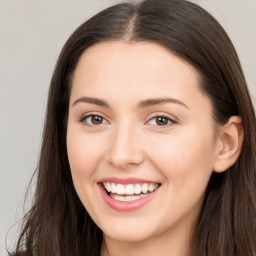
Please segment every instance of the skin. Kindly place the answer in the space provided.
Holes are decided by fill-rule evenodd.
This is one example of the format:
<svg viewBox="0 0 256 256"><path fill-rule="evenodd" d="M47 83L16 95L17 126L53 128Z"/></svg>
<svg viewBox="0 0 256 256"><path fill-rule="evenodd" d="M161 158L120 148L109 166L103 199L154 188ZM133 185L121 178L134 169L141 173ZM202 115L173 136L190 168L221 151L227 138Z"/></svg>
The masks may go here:
<svg viewBox="0 0 256 256"><path fill-rule="evenodd" d="M230 124L222 129L217 127L213 120L211 103L208 97L199 89L197 72L192 66L163 47L149 42L129 43L117 41L110 41L97 44L89 48L82 54L74 74L70 99L67 135L67 147L72 176L75 188L81 201L95 222L103 232L104 238L101 255L121 256L150 255L185 256L189 249L190 235L203 201L206 187L214 168L220 172L235 161L239 153L238 140L232 140L237 134L239 119L231 120ZM155 181L162 184L153 199L148 203L135 211L127 212L119 212L109 207L104 201L97 185L100 179L109 177L127 178L133 177ZM167 97L176 101L144 106L140 103L146 100ZM81 101L81 97L90 97L102 100L107 103L108 107ZM103 117L101 124L92 124L91 114ZM156 116L165 116L168 124L160 125L156 121ZM230 161L231 149L234 155Z"/></svg>

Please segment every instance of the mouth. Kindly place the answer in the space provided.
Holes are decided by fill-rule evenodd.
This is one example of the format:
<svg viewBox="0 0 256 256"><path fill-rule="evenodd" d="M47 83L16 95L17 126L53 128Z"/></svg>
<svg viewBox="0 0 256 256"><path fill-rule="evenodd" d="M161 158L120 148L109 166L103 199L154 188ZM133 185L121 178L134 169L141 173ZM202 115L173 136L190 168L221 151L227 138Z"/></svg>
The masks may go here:
<svg viewBox="0 0 256 256"><path fill-rule="evenodd" d="M114 200L122 202L132 202L148 196L158 189L159 188L161 184L157 183L142 183L128 184L124 184L109 182L102 182L102 185L106 192L108 196L112 198Z"/></svg>

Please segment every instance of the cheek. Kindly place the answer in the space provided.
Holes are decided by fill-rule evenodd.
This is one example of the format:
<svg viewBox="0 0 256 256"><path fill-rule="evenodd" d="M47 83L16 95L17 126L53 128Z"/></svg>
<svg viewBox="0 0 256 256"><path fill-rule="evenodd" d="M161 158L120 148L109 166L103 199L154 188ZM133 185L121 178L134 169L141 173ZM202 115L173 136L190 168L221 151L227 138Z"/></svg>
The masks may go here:
<svg viewBox="0 0 256 256"><path fill-rule="evenodd" d="M96 171L101 159L102 151L102 147L99 146L99 141L95 140L94 136L87 135L80 131L76 129L67 131L67 149L69 162L74 186L77 193L81 201L84 206L91 214L95 214L93 212L95 201L95 193L92 192L95 187L95 181L97 176Z"/></svg>
<svg viewBox="0 0 256 256"><path fill-rule="evenodd" d="M88 176L92 175L96 169L99 162L102 154L100 145L99 141L95 140L93 136L87 136L78 132L73 132L71 131L67 133L67 145L68 157L71 171L73 178L77 178L79 179L84 177L88 178Z"/></svg>
<svg viewBox="0 0 256 256"><path fill-rule="evenodd" d="M200 176L205 174L208 177L212 170L213 166L215 153L214 148L214 136L210 133L203 133L199 130L190 128L188 133L183 132L180 134L173 134L171 137L170 135L165 137L160 140L159 139L151 142L154 147L151 152L151 159L158 165L159 169L163 171L166 176L171 174L179 176L182 179L186 179L186 175L198 175Z"/></svg>

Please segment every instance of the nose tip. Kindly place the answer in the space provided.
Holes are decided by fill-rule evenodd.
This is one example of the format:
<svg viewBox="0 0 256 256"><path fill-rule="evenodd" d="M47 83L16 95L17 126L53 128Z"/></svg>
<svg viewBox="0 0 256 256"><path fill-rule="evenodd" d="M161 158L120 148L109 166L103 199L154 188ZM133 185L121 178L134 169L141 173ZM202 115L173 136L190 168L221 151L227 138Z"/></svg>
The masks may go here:
<svg viewBox="0 0 256 256"><path fill-rule="evenodd" d="M134 133L128 133L123 131L112 138L111 142L110 143L110 147L107 153L107 159L108 163L109 163L117 168L121 169L125 169L134 166L141 164L143 162L144 158L143 152L142 152L140 143L138 143L138 138L135 138Z"/></svg>
<svg viewBox="0 0 256 256"><path fill-rule="evenodd" d="M120 152L116 153L113 153L113 151L110 157L108 162L116 167L121 169L125 169L136 165L139 165L142 161L138 154L137 154L133 156L131 154L125 153L127 154L123 153L120 154Z"/></svg>

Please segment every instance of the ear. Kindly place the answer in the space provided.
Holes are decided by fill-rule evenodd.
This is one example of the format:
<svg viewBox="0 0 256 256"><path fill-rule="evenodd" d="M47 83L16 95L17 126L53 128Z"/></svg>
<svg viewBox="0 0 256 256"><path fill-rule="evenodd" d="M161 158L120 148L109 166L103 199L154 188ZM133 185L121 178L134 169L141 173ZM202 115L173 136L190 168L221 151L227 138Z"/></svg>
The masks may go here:
<svg viewBox="0 0 256 256"><path fill-rule="evenodd" d="M241 152L244 136L243 126L241 118L238 116L232 116L225 125L221 127L219 135L219 146L217 150L217 154L216 159L214 165L214 171L218 173L219 173L223 172L233 165L237 160Z"/></svg>

